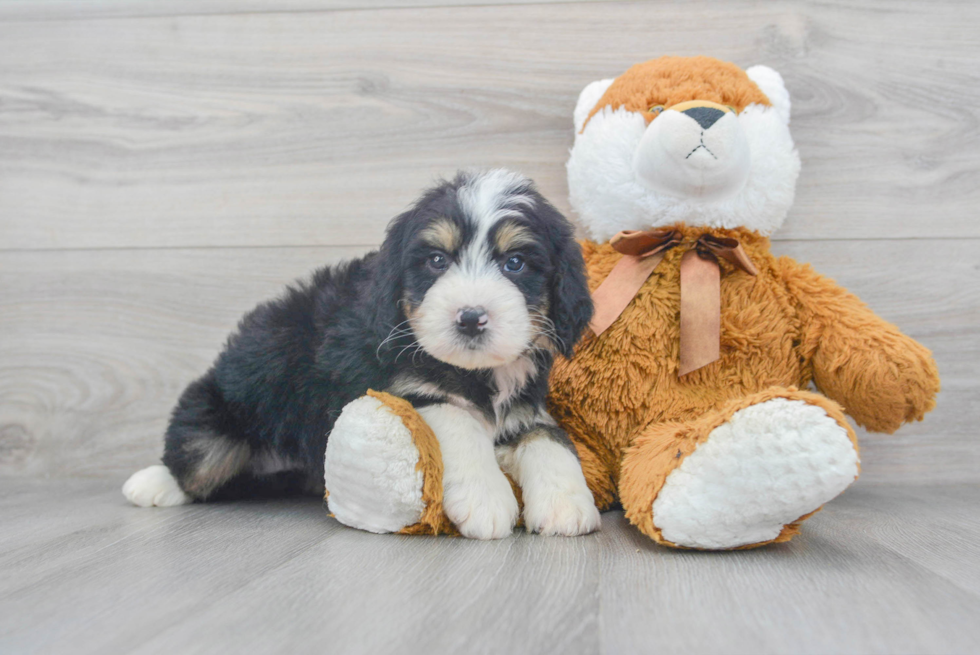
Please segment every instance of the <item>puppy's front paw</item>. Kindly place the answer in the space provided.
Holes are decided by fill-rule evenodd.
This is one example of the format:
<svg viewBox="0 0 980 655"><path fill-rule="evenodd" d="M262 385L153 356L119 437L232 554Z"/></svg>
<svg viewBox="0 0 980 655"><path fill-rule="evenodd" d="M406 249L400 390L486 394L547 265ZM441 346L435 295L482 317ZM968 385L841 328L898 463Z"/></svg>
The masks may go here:
<svg viewBox="0 0 980 655"><path fill-rule="evenodd" d="M132 503L140 507L164 507L181 505L190 503L194 500L183 492L167 467L163 465L155 465L143 469L133 474L123 486L122 491L125 497Z"/></svg>
<svg viewBox="0 0 980 655"><path fill-rule="evenodd" d="M586 489L564 494L556 489L536 493L526 490L524 497L525 502L524 513L525 526L528 531L553 536L576 536L590 533L599 529L601 522L600 515L590 492Z"/></svg>
<svg viewBox="0 0 980 655"><path fill-rule="evenodd" d="M508 480L499 470L497 475L485 479L460 481L452 483L447 482L444 493L444 511L463 536L470 538L484 540L505 538L510 535L519 515L518 503Z"/></svg>

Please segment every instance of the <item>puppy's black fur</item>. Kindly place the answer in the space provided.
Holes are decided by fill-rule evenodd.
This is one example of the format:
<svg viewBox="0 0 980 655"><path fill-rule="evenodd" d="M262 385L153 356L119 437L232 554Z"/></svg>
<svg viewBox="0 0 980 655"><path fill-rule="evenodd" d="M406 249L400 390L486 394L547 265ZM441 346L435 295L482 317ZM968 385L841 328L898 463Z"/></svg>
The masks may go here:
<svg viewBox="0 0 980 655"><path fill-rule="evenodd" d="M324 454L327 438L343 407L370 389L387 390L396 378L430 381L449 394L468 399L494 422L492 399L495 392L492 369L465 370L435 359L422 350L410 346L414 336L388 339L406 320L406 308L418 302L438 277L426 266L432 247L419 242L419 232L436 220L450 218L466 238L473 228L457 192L473 178L463 174L426 192L410 210L391 221L382 248L359 259L316 271L309 281L288 289L282 297L257 307L245 316L210 370L186 389L174 411L166 433L164 462L185 492L199 500L322 491ZM534 241L521 249L527 264L526 273L513 278L531 308L543 308L553 325L550 349L531 349L536 373L509 401L506 408L543 408L553 349L568 357L593 312L584 274L584 264L570 223L528 183L513 191L534 200L531 206L520 206L516 221L534 233ZM438 401L437 394L404 392L416 406ZM516 438L519 427L497 434L498 444ZM505 258L513 253L494 253Z"/></svg>

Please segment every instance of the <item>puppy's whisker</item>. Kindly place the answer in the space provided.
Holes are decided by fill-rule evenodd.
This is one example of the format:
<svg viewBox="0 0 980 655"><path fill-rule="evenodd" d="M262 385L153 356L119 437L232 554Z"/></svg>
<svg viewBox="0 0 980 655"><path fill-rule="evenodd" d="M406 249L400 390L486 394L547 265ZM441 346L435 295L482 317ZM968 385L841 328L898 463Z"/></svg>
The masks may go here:
<svg viewBox="0 0 980 655"><path fill-rule="evenodd" d="M531 318L531 324L536 336L543 336L549 339L559 348L565 350L564 340L557 334L557 328L551 319L542 315L533 315Z"/></svg>
<svg viewBox="0 0 980 655"><path fill-rule="evenodd" d="M565 342L562 338L558 336L558 332L554 328L548 327L542 327L533 323L531 325L533 334L536 340L539 337L544 337L550 341L557 347L563 349L565 348ZM532 346L539 350L551 350L538 346L532 339Z"/></svg>
<svg viewBox="0 0 980 655"><path fill-rule="evenodd" d="M414 333L411 327L400 327L410 322L406 320L393 327L386 338L380 343L376 350L376 357L380 360L380 349L390 342L399 340Z"/></svg>
<svg viewBox="0 0 980 655"><path fill-rule="evenodd" d="M413 366L416 362L416 359L415 359L419 352L422 351L422 345L418 344L412 354L412 358Z"/></svg>
<svg viewBox="0 0 980 655"><path fill-rule="evenodd" d="M393 362L397 362L401 355L406 351L414 347L416 350L421 347L417 340L412 342L412 343L405 346L400 349Z"/></svg>

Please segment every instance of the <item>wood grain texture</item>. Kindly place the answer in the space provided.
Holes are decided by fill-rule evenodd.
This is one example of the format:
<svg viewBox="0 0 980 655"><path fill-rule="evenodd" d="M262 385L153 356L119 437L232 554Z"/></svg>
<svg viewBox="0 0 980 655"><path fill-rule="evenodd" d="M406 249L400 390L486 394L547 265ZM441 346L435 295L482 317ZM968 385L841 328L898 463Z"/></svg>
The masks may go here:
<svg viewBox="0 0 980 655"><path fill-rule="evenodd" d="M146 653L281 652L297 653L486 652L586 653L598 650L598 574L597 539L539 539L519 533L512 539L490 543L459 539L375 535L345 528L326 516L322 503L314 499L190 506L168 511L141 512L127 505L113 482L12 486L3 480L0 489L20 496L19 502L0 505L3 523L32 536L27 544L0 545L0 652ZM532 631L512 629L516 625L534 626ZM57 501L60 511L47 511Z"/></svg>
<svg viewBox="0 0 980 655"><path fill-rule="evenodd" d="M980 648L975 618L980 610L980 597L975 564L980 553L977 543L980 513L972 504L980 499L978 486L938 488L874 487L858 483L807 523L801 536L790 543L751 551L720 553L663 550L629 527L620 513L605 514L601 536L603 652L792 653L969 653Z"/></svg>
<svg viewBox="0 0 980 655"><path fill-rule="evenodd" d="M190 506L151 511L127 506L114 480L12 480L0 481L0 653L389 653L747 653L970 653L980 648L980 628L974 620L980 608L980 485L924 487L856 485L807 523L800 537L788 544L734 553L700 553L659 548L628 525L620 512L606 513L601 533L571 540L518 533L498 542L369 534L345 528L325 516L320 501L305 499Z"/></svg>
<svg viewBox="0 0 980 655"><path fill-rule="evenodd" d="M121 475L158 460L167 417L183 387L206 370L242 314L318 266L362 253L364 248L271 248L263 249L227 249L0 252L0 475ZM975 255L980 242L970 239L958 241L807 241L778 243L775 251L806 261L861 296L873 309L934 350L944 380L938 408L922 423L906 426L896 436L862 435L864 476L869 482L980 482L980 453L975 430L980 416L976 371L980 368L980 272Z"/></svg>
<svg viewBox="0 0 980 655"><path fill-rule="evenodd" d="M242 315L260 302L278 294L287 283L310 274L314 268L362 253L364 249L336 248L27 252L0 253L0 438L0 473L97 475L116 472L117 466L132 468L133 461L154 462L161 456L161 438L169 413L183 388L206 371Z"/></svg>
<svg viewBox="0 0 980 655"><path fill-rule="evenodd" d="M743 2L600 3L418 8L264 14L228 14L0 23L0 246L7 249L192 246L357 245L377 243L385 222L413 199L421 187L464 166L510 166L535 177L546 194L567 210L564 163L572 137L570 118L576 95L585 84L659 54L710 54L746 65L766 62L782 72L794 97L793 129L805 164L797 201L781 239L980 236L974 210L980 203L980 46L975 37L980 11L977 3L761 3Z"/></svg>
<svg viewBox="0 0 980 655"><path fill-rule="evenodd" d="M611 0L494 0L490 3L483 0L277 0L273 3L268 0L169 0L162 2L146 0L0 0L0 21L49 21L115 18L257 13L261 14L278 13L420 8L485 5L546 4L567 4L571 2L602 2Z"/></svg>

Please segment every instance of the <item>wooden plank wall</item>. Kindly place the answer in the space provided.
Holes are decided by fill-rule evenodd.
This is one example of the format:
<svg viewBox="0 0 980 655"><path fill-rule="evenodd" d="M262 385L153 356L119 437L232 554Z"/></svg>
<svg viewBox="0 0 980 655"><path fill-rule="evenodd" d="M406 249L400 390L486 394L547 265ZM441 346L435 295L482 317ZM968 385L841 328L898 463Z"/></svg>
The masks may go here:
<svg viewBox="0 0 980 655"><path fill-rule="evenodd" d="M774 249L814 264L935 351L945 383L938 408L927 420L891 436L862 435L865 482L980 482L980 219L980 4L954 1L842 2L563 2L387 0L178 0L174 2L3 0L0 4L0 474L22 476L121 476L158 458L167 413L184 385L205 369L242 312L316 266L361 253L380 242L385 223L431 181L464 166L507 166L530 174L561 208L568 210L563 164L572 140L571 109L583 85L660 54L709 54L747 66L762 62L782 72L793 97L793 128L804 166L796 203Z"/></svg>

